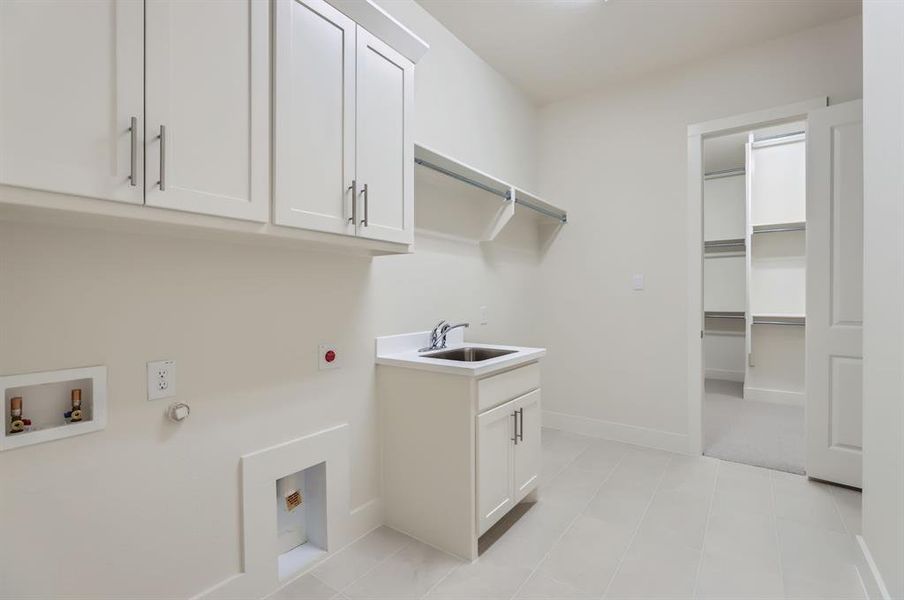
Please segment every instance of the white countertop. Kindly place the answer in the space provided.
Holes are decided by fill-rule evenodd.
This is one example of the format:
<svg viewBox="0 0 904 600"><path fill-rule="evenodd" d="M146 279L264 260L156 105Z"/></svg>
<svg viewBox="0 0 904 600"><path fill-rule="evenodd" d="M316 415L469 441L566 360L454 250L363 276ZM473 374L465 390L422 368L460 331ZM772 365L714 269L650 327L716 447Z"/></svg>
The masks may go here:
<svg viewBox="0 0 904 600"><path fill-rule="evenodd" d="M519 365L535 361L546 355L546 349L495 344L465 343L463 339L463 329L455 329L448 334L446 350L465 347L505 349L514 351L512 353L478 362L472 362L438 359L423 355L417 350L429 345L430 331L381 337L376 339L376 364L401 367L474 377L484 376Z"/></svg>

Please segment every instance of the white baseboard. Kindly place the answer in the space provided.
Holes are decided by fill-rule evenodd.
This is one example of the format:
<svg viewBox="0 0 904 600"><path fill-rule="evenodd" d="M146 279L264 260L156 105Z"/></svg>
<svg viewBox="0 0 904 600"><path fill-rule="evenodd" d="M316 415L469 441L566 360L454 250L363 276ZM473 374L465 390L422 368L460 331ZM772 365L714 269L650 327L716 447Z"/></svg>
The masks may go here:
<svg viewBox="0 0 904 600"><path fill-rule="evenodd" d="M708 368L705 371L705 379L711 379L722 380L743 383L745 379L745 374L744 370L738 371L722 369Z"/></svg>
<svg viewBox="0 0 904 600"><path fill-rule="evenodd" d="M688 452L688 434L680 434L591 418L544 410L543 415L543 426L579 434L685 454Z"/></svg>
<svg viewBox="0 0 904 600"><path fill-rule="evenodd" d="M861 554L862 563L859 569L867 597L871 600L891 600L891 597L864 539L861 535L857 535L856 537Z"/></svg>
<svg viewBox="0 0 904 600"><path fill-rule="evenodd" d="M745 386L743 396L745 400L751 400L779 404L797 406L805 406L805 393Z"/></svg>

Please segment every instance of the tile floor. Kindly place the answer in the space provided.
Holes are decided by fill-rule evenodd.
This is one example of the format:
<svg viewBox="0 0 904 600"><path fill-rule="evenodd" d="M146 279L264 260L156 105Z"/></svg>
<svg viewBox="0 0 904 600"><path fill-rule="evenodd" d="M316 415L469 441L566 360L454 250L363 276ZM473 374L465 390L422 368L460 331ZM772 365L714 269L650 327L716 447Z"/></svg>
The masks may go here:
<svg viewBox="0 0 904 600"><path fill-rule="evenodd" d="M804 477L701 457L684 456L544 429L544 471L537 503L519 506L481 539L482 553L476 562L469 564L385 527L373 531L270 597L277 600L362 599L440 599L445 600L522 599L730 599L804 598L844 600L866 598L856 565L858 553L854 536L860 528L860 492L809 481Z"/></svg>

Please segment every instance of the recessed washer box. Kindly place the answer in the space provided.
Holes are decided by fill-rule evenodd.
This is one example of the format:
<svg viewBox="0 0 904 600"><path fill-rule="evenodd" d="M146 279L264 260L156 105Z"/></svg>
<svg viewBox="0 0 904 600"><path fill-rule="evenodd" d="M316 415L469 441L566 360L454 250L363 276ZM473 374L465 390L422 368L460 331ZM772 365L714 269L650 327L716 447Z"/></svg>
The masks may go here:
<svg viewBox="0 0 904 600"><path fill-rule="evenodd" d="M0 429L0 450L7 450L33 444L51 441L100 430L105 427L107 418L107 371L105 366L89 367L0 376L0 391L4 400L3 423ZM11 432L12 398L21 398L22 418L31 421L30 430ZM72 390L80 390L82 419L69 423L65 414L71 410Z"/></svg>

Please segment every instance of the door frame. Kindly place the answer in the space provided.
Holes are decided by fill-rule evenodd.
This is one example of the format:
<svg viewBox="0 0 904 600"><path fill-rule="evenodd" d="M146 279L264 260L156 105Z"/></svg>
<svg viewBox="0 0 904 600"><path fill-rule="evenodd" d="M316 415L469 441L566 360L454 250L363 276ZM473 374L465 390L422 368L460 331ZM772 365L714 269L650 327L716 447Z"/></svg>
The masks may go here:
<svg viewBox="0 0 904 600"><path fill-rule="evenodd" d="M688 300L687 308L688 376L688 454L699 455L703 452L702 432L704 381L703 348L704 311L703 302L703 145L704 139L795 121L806 120L810 111L828 106L828 97L822 96L795 103L689 125L687 129L687 220Z"/></svg>

